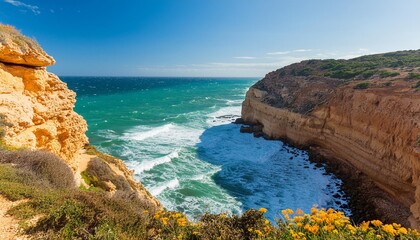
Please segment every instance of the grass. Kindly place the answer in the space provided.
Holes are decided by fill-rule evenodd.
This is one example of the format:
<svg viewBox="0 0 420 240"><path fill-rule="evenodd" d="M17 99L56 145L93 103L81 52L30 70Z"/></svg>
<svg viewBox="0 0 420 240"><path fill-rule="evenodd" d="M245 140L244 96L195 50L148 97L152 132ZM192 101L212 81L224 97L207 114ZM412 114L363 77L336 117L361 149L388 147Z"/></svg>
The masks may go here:
<svg viewBox="0 0 420 240"><path fill-rule="evenodd" d="M356 89L366 89L368 88L370 84L366 82L364 82L356 84L353 88Z"/></svg>
<svg viewBox="0 0 420 240"><path fill-rule="evenodd" d="M39 44L33 39L25 36L21 34L21 32L14 27L10 25L6 24L1 24L0 22L0 43L5 43L7 39L11 40L14 44L18 45L22 51L26 52L30 49L34 49L38 51L43 51Z"/></svg>
<svg viewBox="0 0 420 240"><path fill-rule="evenodd" d="M110 168L108 164L101 159L96 157L90 160L88 164L87 169L81 173L83 178L88 185L102 189L108 191L114 190L113 188L124 191L128 191L131 190L131 186L122 176L118 175Z"/></svg>
<svg viewBox="0 0 420 240"><path fill-rule="evenodd" d="M420 73L418 73L410 72L407 78L410 79L420 79Z"/></svg>
<svg viewBox="0 0 420 240"><path fill-rule="evenodd" d="M347 60L340 59L338 60L333 59L321 60L309 60L287 66L278 70L278 77L294 76L317 77L327 77L349 81L356 79L361 80L396 77L400 75L400 71L406 71L420 67L420 50L410 50L408 51L401 51L382 54L368 55ZM408 78L420 79L420 74L419 73L412 73Z"/></svg>
<svg viewBox="0 0 420 240"><path fill-rule="evenodd" d="M289 209L282 211L283 218L276 220L274 224L265 218L264 214L267 210L263 208L257 210L251 209L245 212L240 216L224 214L211 214L207 213L201 216L197 222L191 222L182 213L164 210L155 212L146 204L138 199L127 199L115 193L112 197L104 190L99 188L79 189L69 185L62 186L51 181L54 169L47 165L27 164L31 167L21 167L21 160L10 160L10 156L17 156L3 153L0 158L0 194L11 200L28 199L7 211L19 220L24 232L38 239L186 239L190 240L203 239L395 239L420 239L420 235L415 231L396 224L385 224L377 220L355 225L342 213L331 209L312 209L311 213L306 214L299 210L293 211ZM94 162L94 167L90 174L110 176L101 159ZM39 220L33 221L36 216Z"/></svg>
<svg viewBox="0 0 420 240"><path fill-rule="evenodd" d="M21 170L32 174L39 179L45 180L48 184L54 187L59 188L70 188L75 186L75 183L73 173L70 167L54 154L44 151L17 150L19 151L0 151L0 163L7 164L11 164L17 167Z"/></svg>

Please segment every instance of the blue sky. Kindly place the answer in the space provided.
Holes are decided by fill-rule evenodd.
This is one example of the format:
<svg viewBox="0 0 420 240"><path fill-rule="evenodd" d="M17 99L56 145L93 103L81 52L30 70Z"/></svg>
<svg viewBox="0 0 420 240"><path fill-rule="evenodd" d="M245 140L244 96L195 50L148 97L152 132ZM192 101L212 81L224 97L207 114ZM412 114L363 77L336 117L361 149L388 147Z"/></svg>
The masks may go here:
<svg viewBox="0 0 420 240"><path fill-rule="evenodd" d="M420 0L275 0L109 0L44 0L40 1L28 0L0 0L0 22L14 25L25 34L36 39L49 54L55 57L57 64L47 69L59 75L108 76L242 76L262 77L267 73L288 64L306 59L331 58L348 58L366 54L420 48Z"/></svg>

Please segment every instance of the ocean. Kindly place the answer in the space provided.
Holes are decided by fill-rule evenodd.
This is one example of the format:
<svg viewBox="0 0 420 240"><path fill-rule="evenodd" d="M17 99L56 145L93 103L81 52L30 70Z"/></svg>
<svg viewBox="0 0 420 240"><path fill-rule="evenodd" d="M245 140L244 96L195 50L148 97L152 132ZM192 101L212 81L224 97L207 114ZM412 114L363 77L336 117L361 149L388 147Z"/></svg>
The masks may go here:
<svg viewBox="0 0 420 240"><path fill-rule="evenodd" d="M281 217L280 210L287 208L295 209L299 208L308 212L312 206L338 209L350 214L345 194L340 190L341 180L326 171L323 166L319 167L309 161L307 152L286 145L279 141L271 141L260 138L254 138L251 134L239 133L240 126L230 123L236 118L240 116L241 104L248 88L259 79L251 78L157 78L135 77L61 77L77 95L76 111L87 120L89 128L87 134L91 143L100 150L120 158L131 168L135 170L135 176L167 209L183 212L192 219L196 219L205 212L218 213L239 214L250 208L268 208L266 215L271 220Z"/></svg>

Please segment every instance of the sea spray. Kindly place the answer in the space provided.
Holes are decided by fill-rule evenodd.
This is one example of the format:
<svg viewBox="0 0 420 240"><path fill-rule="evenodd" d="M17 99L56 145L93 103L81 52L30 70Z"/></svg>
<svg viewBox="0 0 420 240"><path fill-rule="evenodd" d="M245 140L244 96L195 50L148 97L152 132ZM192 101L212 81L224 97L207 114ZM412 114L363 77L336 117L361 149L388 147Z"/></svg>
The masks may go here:
<svg viewBox="0 0 420 240"><path fill-rule="evenodd" d="M129 167L135 170L135 177L140 180L153 195L157 196L166 208L183 212L194 218L205 212L240 214L244 209L265 207L269 210L266 214L271 220L279 216L279 210L286 208L301 208L307 212L314 205L321 207L333 207L347 212L345 195L340 191L340 180L326 173L325 169L309 162L307 153L284 145L279 141L268 141L261 138L255 138L250 134L240 134L238 125L230 124L239 115L246 90L257 79L233 79L153 78L63 78L73 88L77 87L78 91L76 110L84 116L89 125L89 141L102 150L123 159ZM110 108L111 104L119 107ZM102 87L105 81L107 88Z"/></svg>

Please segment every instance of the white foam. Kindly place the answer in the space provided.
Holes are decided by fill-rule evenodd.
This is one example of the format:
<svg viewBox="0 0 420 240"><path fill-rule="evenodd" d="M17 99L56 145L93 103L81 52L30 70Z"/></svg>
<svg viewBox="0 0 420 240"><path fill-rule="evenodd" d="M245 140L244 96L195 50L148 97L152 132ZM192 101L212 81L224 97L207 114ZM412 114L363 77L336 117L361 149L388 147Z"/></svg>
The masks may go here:
<svg viewBox="0 0 420 240"><path fill-rule="evenodd" d="M132 140L141 141L150 138L154 137L163 133L169 132L174 126L175 125L171 123L169 124L168 124L151 129L146 131L142 131L141 129L137 129L141 131L138 131L126 134L124 136Z"/></svg>
<svg viewBox="0 0 420 240"><path fill-rule="evenodd" d="M131 164L137 174L139 174L145 171L151 170L153 168L158 165L160 165L166 163L171 162L172 159L180 157L177 151L174 151L174 152L162 157L150 160L146 160L140 163L138 162L134 162Z"/></svg>
<svg viewBox="0 0 420 240"><path fill-rule="evenodd" d="M228 107L224 107L218 110L206 115L210 118L207 121L208 124L212 126L217 125L229 123L233 121L241 115L241 106L230 106Z"/></svg>
<svg viewBox="0 0 420 240"><path fill-rule="evenodd" d="M176 178L175 178L159 186L150 188L149 190L150 192L153 196L157 196L162 193L165 189L174 189L178 187L179 185L179 180Z"/></svg>

